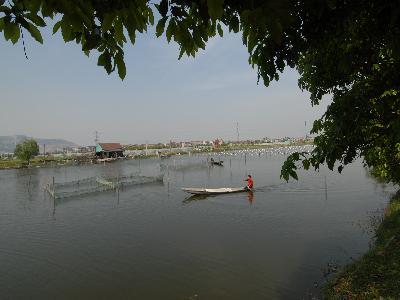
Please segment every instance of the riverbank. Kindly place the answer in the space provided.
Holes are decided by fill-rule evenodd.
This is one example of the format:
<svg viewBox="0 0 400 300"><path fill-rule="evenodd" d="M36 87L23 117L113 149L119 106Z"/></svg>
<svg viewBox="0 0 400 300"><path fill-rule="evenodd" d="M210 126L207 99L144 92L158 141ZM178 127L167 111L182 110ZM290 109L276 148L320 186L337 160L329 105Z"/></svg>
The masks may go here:
<svg viewBox="0 0 400 300"><path fill-rule="evenodd" d="M342 271L330 280L325 287L324 294L327 299L398 299L400 295L400 191L393 197L385 210L383 220L376 231L376 239L371 249L358 260L345 267Z"/></svg>
<svg viewBox="0 0 400 300"><path fill-rule="evenodd" d="M38 168L39 167L51 167L69 165L93 164L94 159L86 156L73 156L63 157L50 155L45 158L43 157L36 157L30 161L29 166L27 163L17 159L0 159L0 169ZM307 145L313 144L309 142L295 142L297 143L285 144L272 144L268 145L248 144L240 144L232 146L225 146L223 145L215 148L209 149L189 151L169 152L163 153L161 157L167 158L176 155L186 155L204 153L219 153L228 151L243 150L263 149L285 147ZM141 154L130 157L126 159L141 159L159 157L159 155L154 153L150 154Z"/></svg>
<svg viewBox="0 0 400 300"><path fill-rule="evenodd" d="M67 165L86 164L90 163L90 160L83 160L78 158L72 157L59 157L49 156L45 158L43 157L35 157L28 163L18 159L0 159L0 169L15 169L30 168L51 167Z"/></svg>

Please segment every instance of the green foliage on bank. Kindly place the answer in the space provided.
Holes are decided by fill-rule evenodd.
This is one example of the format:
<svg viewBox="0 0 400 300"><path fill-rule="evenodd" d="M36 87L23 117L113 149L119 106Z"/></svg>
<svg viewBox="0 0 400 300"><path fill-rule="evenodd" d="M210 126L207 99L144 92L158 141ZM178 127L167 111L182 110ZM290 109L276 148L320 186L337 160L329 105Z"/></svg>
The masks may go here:
<svg viewBox="0 0 400 300"><path fill-rule="evenodd" d="M391 200L385 211L384 218L376 232L376 241L370 250L358 260L344 268L343 271L329 281L325 288L325 297L328 299L399 299L400 295L400 190Z"/></svg>
<svg viewBox="0 0 400 300"><path fill-rule="evenodd" d="M56 157L51 155L44 157L36 157L30 160L29 165L24 160L16 159L0 159L0 169L15 169L31 167L48 167L68 164L76 162L76 158L72 157Z"/></svg>
<svg viewBox="0 0 400 300"><path fill-rule="evenodd" d="M26 140L21 143L17 144L15 150L14 149L14 154L17 158L25 163L29 164L30 160L35 156L39 154L39 147L37 142L33 139L30 139Z"/></svg>

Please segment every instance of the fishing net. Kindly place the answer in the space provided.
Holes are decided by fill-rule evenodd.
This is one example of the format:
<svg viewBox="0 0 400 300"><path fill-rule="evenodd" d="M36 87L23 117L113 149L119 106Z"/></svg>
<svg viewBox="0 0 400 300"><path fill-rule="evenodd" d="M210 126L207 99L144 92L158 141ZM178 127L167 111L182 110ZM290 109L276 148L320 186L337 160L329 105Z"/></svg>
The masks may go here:
<svg viewBox="0 0 400 300"><path fill-rule="evenodd" d="M206 169L210 166L208 165L207 161L187 162L183 161L176 161L178 162L173 162L169 164L161 164L160 167L161 172L176 171L187 171L199 169Z"/></svg>
<svg viewBox="0 0 400 300"><path fill-rule="evenodd" d="M92 177L83 179L60 183L54 183L46 185L46 189L51 196L56 199L79 196L93 193L106 191L110 190L114 190L128 186L159 182L163 182L163 175L155 176L141 176L134 174L136 175L130 175L115 177Z"/></svg>

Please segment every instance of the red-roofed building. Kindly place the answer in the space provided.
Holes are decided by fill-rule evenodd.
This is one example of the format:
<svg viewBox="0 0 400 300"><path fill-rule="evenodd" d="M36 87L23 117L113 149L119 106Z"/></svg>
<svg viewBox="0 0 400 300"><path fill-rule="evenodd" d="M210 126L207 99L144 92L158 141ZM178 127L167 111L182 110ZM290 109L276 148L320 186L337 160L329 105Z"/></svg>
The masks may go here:
<svg viewBox="0 0 400 300"><path fill-rule="evenodd" d="M120 143L98 143L96 146L96 156L103 158L113 158L124 157L123 153L123 149Z"/></svg>

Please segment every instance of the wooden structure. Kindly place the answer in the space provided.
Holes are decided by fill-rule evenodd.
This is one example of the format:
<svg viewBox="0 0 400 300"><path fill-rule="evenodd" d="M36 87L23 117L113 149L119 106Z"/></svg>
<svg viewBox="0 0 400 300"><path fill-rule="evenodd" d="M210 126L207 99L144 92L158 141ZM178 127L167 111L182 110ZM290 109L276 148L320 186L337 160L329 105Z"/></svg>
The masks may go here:
<svg viewBox="0 0 400 300"><path fill-rule="evenodd" d="M124 157L123 153L123 149L120 143L98 143L96 146L96 156L99 158L115 158Z"/></svg>

